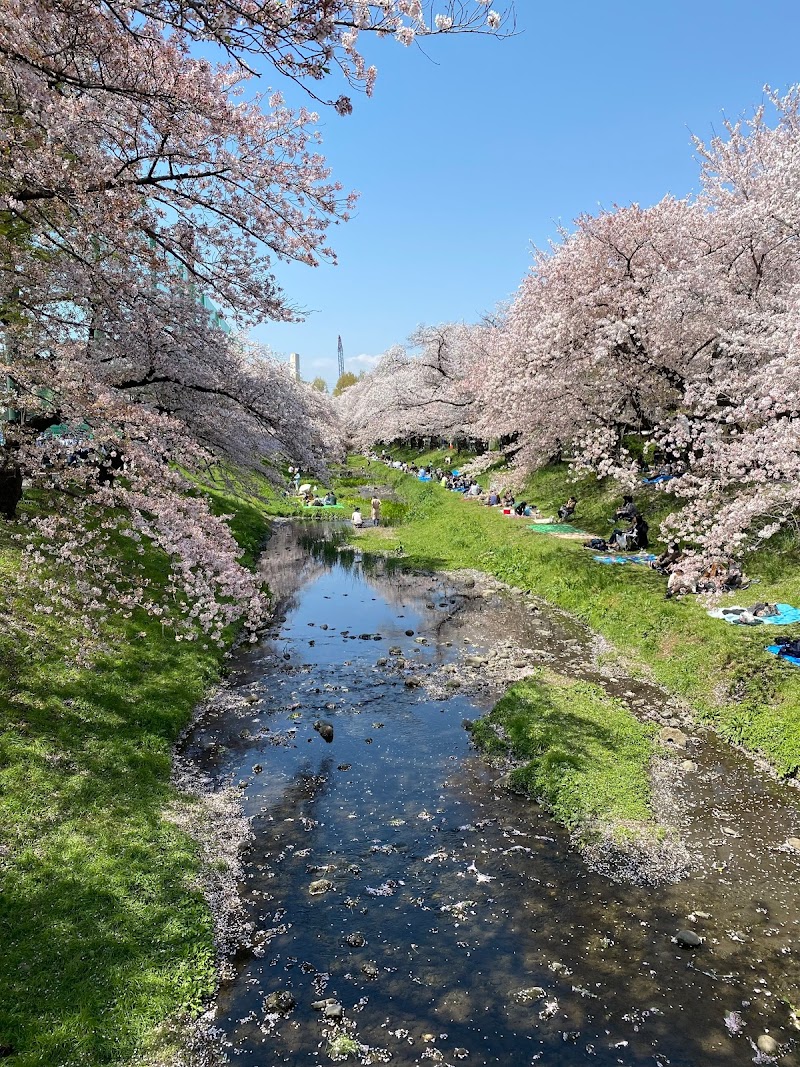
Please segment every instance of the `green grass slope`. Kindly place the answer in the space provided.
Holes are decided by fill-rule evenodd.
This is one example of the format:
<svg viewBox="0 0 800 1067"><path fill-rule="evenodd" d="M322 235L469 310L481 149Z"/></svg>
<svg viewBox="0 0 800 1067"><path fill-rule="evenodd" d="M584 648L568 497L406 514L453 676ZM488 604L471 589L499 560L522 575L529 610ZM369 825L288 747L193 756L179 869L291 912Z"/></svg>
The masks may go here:
<svg viewBox="0 0 800 1067"><path fill-rule="evenodd" d="M48 616L13 587L19 559L11 525L0 524L0 584L11 598L16 632L5 626L0 641L0 1044L18 1067L121 1064L128 1063L163 1019L197 1009L215 987L214 953L211 918L197 884L198 861L194 843L164 816L176 795L170 783L172 745L209 685L218 677L222 652L200 641L179 643L143 611L126 621L109 609L103 636L105 649L87 670L74 664L70 640L81 633L77 619ZM286 512L286 503L263 486L240 497L229 482L213 489L214 507L228 515L248 563L268 535L267 515ZM151 548L145 558L147 577L158 586L166 576L166 559Z"/></svg>
<svg viewBox="0 0 800 1067"><path fill-rule="evenodd" d="M690 701L699 716L714 723L725 737L767 757L781 774L795 774L800 767L800 671L763 651L775 629L739 629L708 617L698 598L665 601L665 579L646 568L602 566L578 543L532 532L524 520L511 519L431 483L422 483L378 463L368 467L374 480L391 483L407 508L403 522L392 532L366 530L358 540L364 549L391 550L401 545L409 566L440 568L477 567L518 588L529 589L579 617L629 655L645 663L664 687ZM575 523L592 533L607 533L609 516L622 495L614 484L586 478L574 485L562 466L537 473L520 494L549 513L572 492L580 499ZM759 599L800 604L800 561L797 548L786 540L748 561L747 571L762 582L737 598L747 603ZM637 503L654 527L672 505L666 493L651 489L636 495ZM362 468L366 462L358 456L349 462Z"/></svg>
<svg viewBox="0 0 800 1067"><path fill-rule="evenodd" d="M652 728L639 722L620 701L611 698L598 686L545 672L536 676L510 687L488 716L472 724L471 733L479 748L489 755L512 757L518 764L510 775L512 784L535 799L543 799L556 818L571 830L578 831L597 820L618 824L651 824L649 767L653 753Z"/></svg>

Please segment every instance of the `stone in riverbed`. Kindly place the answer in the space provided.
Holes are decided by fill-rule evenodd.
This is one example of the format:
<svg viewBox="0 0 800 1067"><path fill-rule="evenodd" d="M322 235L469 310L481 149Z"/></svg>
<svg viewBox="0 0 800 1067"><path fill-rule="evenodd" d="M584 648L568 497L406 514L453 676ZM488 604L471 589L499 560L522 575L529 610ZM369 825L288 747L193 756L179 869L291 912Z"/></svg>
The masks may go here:
<svg viewBox="0 0 800 1067"><path fill-rule="evenodd" d="M322 1013L326 1019L339 1020L344 1016L344 1010L341 1004L335 1002L331 1003L326 1003Z"/></svg>
<svg viewBox="0 0 800 1067"><path fill-rule="evenodd" d="M800 838L796 837L789 837L786 842L786 846L796 851L800 851Z"/></svg>
<svg viewBox="0 0 800 1067"><path fill-rule="evenodd" d="M296 1004L295 998L288 990L277 990L268 995L263 1002L263 1009L265 1013L272 1014L276 1013L283 1014L288 1014L293 1010Z"/></svg>
<svg viewBox="0 0 800 1067"><path fill-rule="evenodd" d="M366 943L365 937L360 932L352 932L344 938L346 944L356 948L363 947Z"/></svg>
<svg viewBox="0 0 800 1067"><path fill-rule="evenodd" d="M414 635L414 630L412 629L408 629L405 631L405 635L410 637Z"/></svg>
<svg viewBox="0 0 800 1067"><path fill-rule="evenodd" d="M365 977L370 980L376 980L379 976L380 972L378 966L373 962L368 962L362 966L361 970Z"/></svg>
<svg viewBox="0 0 800 1067"><path fill-rule="evenodd" d="M326 721L320 720L314 723L314 730L318 732L323 739L328 743L332 742L334 737L334 729L332 724Z"/></svg>
<svg viewBox="0 0 800 1067"><path fill-rule="evenodd" d="M311 895L321 895L330 891L333 887L333 883L326 879L320 879L310 883L308 890Z"/></svg>
<svg viewBox="0 0 800 1067"><path fill-rule="evenodd" d="M687 736L684 732L677 728L671 727L664 727L659 731L658 740L663 744L679 748L685 748L688 740Z"/></svg>
<svg viewBox="0 0 800 1067"><path fill-rule="evenodd" d="M700 947L703 942L702 938L692 931L686 930L680 930L675 936L675 940L677 944L684 948L696 949Z"/></svg>
<svg viewBox="0 0 800 1067"><path fill-rule="evenodd" d="M757 1039L756 1043L759 1050L766 1055L772 1056L776 1055L779 1049L779 1044L775 1038L767 1034L762 1034Z"/></svg>

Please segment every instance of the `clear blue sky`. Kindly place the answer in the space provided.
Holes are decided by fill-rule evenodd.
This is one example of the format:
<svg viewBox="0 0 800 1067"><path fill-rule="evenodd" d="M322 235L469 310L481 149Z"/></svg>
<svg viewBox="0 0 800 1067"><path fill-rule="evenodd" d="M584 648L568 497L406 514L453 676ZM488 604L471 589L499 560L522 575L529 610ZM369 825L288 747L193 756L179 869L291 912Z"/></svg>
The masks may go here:
<svg viewBox="0 0 800 1067"><path fill-rule="evenodd" d="M426 53L389 40L368 42L367 56L380 70L374 98L356 98L353 116L321 115L324 150L339 180L362 194L354 219L331 232L340 263L337 267L278 266L278 278L292 301L309 311L304 324L262 326L254 334L280 352L299 351L303 376L336 380L336 335L342 334L348 368L358 370L421 323L476 319L513 293L529 265L531 244L546 244L559 223L616 203L652 204L668 192L681 196L696 189L698 170L690 142L691 133L707 137L725 115L734 119L760 101L765 83L781 89L800 80L800 7L795 0L702 0L649 4L638 0L562 3L517 0L518 37L505 41L473 36L426 41Z"/></svg>

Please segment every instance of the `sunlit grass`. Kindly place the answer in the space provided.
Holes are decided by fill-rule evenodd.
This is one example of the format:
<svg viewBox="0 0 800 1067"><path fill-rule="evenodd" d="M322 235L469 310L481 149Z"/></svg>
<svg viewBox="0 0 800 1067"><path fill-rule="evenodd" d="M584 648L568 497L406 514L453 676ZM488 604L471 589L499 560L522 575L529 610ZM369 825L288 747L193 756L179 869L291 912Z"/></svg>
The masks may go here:
<svg viewBox="0 0 800 1067"><path fill-rule="evenodd" d="M480 748L489 754L510 756L519 763L512 775L512 783L536 799L542 799L557 818L572 830L598 819L607 822L651 822L649 767L653 752L652 735L654 728L640 723L621 702L608 696L600 686L543 672L511 687L488 716L473 723L472 736Z"/></svg>
<svg viewBox="0 0 800 1067"><path fill-rule="evenodd" d="M690 701L699 716L713 722L726 737L766 756L782 774L794 774L800 767L800 671L763 651L776 630L737 628L708 617L704 605L696 598L665 601L665 579L643 566L600 566L579 543L534 533L523 520L509 518L458 496L375 463L371 477L391 484L409 509L391 539L374 537L369 529L359 536L359 545L366 550L402 551L408 566L426 568L477 567L514 586L533 591L581 618L625 653L643 662L666 688ZM584 478L578 487L571 483L565 467L555 467L536 474L525 487L524 496L548 513L573 492L579 499L576 524L592 533L604 533L622 493L611 483ZM800 604L800 558L797 545L786 538L748 560L747 569L761 583L729 599L750 604L757 599ZM649 488L635 497L654 528L671 503L667 494ZM780 632L790 637L798 628L784 627Z"/></svg>
<svg viewBox="0 0 800 1067"><path fill-rule="evenodd" d="M11 1046L18 1067L126 1064L164 1019L197 1010L214 989L215 977L211 916L197 885L198 860L194 843L164 816L176 793L170 783L172 745L210 684L218 677L222 652L202 642L178 642L142 610L126 621L110 608L90 670L74 667L71 640L82 637L77 619L45 616L15 585L19 549L11 537L14 525L0 524L0 583L11 602L15 630L5 627L0 639L0 868L4 880L0 903L0 1045ZM284 502L265 486L243 500L230 482L213 490L214 507L233 516L231 525L249 564L268 534L267 513L283 513ZM122 538L114 547L124 561L142 563L155 589L165 588L167 558L150 548L143 558ZM48 502L34 499L26 507L42 507Z"/></svg>

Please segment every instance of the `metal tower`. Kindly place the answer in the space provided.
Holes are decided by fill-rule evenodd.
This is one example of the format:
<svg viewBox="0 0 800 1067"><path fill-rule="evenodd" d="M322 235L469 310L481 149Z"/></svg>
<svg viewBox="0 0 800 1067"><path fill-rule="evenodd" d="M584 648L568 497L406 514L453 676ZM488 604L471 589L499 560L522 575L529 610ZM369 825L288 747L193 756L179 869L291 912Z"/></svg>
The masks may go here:
<svg viewBox="0 0 800 1067"><path fill-rule="evenodd" d="M345 372L344 353L342 339L340 334L338 337L338 365L339 375L340 379Z"/></svg>

